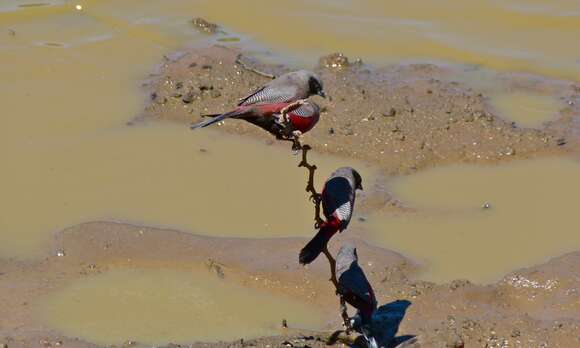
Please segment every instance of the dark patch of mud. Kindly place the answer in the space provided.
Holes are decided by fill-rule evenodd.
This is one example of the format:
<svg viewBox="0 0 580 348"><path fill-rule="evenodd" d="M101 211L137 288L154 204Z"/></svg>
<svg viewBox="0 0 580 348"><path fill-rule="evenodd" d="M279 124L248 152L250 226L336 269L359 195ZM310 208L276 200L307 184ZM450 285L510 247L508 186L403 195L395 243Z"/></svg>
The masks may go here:
<svg viewBox="0 0 580 348"><path fill-rule="evenodd" d="M327 332L313 332L291 328L293 323L279 336L224 343L191 343L188 347L323 347L330 334L340 328L337 299L328 280L327 263L320 258L308 270L298 265L296 255L305 240L298 238L261 240L199 237L188 233L114 223L86 223L57 234L51 256L44 260L28 262L0 259L0 343L12 347L98 347L92 344L60 335L38 320L31 305L35 298L56 290L73 280L118 267L139 267L185 269L198 265L220 264L222 275L210 266L206 270L217 275L236 279L246 285L297 298L320 308L327 315L330 324ZM481 286L461 279L440 285L413 279L417 266L398 254L352 239L363 256L362 265L375 289L380 305L388 304L386 311L400 303L406 303L405 309L394 314L392 332L404 346L417 347L500 347L572 347L580 344L580 293L580 252L565 255L542 265L528 268L509 274L496 284ZM136 342L127 342L126 347L146 347ZM415 335L415 340L405 340ZM285 313L280 313L281 322Z"/></svg>

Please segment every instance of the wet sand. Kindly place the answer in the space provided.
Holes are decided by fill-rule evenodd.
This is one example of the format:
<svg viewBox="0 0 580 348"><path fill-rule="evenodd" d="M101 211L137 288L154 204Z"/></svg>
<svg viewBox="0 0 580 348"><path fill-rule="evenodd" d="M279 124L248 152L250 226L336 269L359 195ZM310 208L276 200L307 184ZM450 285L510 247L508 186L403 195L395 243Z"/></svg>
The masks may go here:
<svg viewBox="0 0 580 348"><path fill-rule="evenodd" d="M202 237L183 232L104 222L94 222L73 227L58 234L51 249L53 256L34 262L3 260L0 267L0 301L3 311L0 321L2 331L1 342L11 347L55 346L80 347L97 347L78 339L71 339L47 327L39 314L37 300L48 294L57 293L75 280L89 279L112 270L139 268L143 269L189 271L197 269L221 281L232 281L280 296L295 298L319 309L326 321L324 333L297 328L288 320L288 330L281 327L285 314L280 312L280 337L245 339L244 343L196 343L192 346L279 346L288 340L294 346L322 346L330 331L341 328L336 314L337 300L327 280L327 263L319 259L307 270L296 263L296 252L306 240L301 238L279 239L226 239ZM415 346L431 347L446 346L459 347L460 340L467 346L507 346L538 346L571 347L577 344L580 332L577 315L580 310L579 294L580 282L576 276L580 270L580 252L572 253L553 259L548 263L512 272L494 285L477 286L464 279L438 284L412 279L417 270L415 263L398 254L369 245L358 239L351 239L364 257L364 269L375 287L380 305L406 299L410 302L396 336L417 335ZM145 347L132 337L126 337L126 346ZM338 238L343 242L349 236L343 235ZM256 255L256 250L267 250ZM335 240L333 249L340 243Z"/></svg>

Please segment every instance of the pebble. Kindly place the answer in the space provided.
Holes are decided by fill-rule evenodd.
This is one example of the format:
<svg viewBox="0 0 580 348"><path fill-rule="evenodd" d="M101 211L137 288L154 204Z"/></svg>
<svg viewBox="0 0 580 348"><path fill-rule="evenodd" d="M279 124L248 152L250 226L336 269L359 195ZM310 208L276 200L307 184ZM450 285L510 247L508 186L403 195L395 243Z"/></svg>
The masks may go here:
<svg viewBox="0 0 580 348"><path fill-rule="evenodd" d="M208 21L202 18L198 17L193 19L192 18L192 23L197 29L201 31L209 34L213 34L217 32L219 27L215 24Z"/></svg>
<svg viewBox="0 0 580 348"><path fill-rule="evenodd" d="M392 107L390 109L382 113L383 116L386 117L392 117L396 116L396 109Z"/></svg>
<svg viewBox="0 0 580 348"><path fill-rule="evenodd" d="M350 63L348 59L344 54L340 53L334 53L320 58L319 63L322 66L327 68L336 69L341 69L350 66Z"/></svg>
<svg viewBox="0 0 580 348"><path fill-rule="evenodd" d="M56 256L59 257L64 257L66 255L64 251L63 250L59 250L56 252Z"/></svg>
<svg viewBox="0 0 580 348"><path fill-rule="evenodd" d="M482 205L482 209L489 209L491 208L491 204L487 202Z"/></svg>
<svg viewBox="0 0 580 348"><path fill-rule="evenodd" d="M197 94L192 92L188 92L184 97L183 95L182 101L183 103L188 104L192 103L196 98L197 96Z"/></svg>

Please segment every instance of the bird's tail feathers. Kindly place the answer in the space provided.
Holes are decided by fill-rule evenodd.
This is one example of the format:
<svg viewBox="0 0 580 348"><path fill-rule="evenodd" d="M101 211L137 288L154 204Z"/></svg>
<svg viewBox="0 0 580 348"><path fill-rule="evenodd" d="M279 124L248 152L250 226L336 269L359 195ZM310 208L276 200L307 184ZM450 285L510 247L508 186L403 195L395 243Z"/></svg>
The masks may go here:
<svg viewBox="0 0 580 348"><path fill-rule="evenodd" d="M222 121L228 118L234 118L243 115L247 112L246 108L242 109L238 108L236 110L222 114L205 114L201 117L212 117L211 119L207 120L191 125L190 128L193 129L203 128L208 126Z"/></svg>
<svg viewBox="0 0 580 348"><path fill-rule="evenodd" d="M223 114L214 117L210 119L194 124L191 125L190 128L193 129L203 128L222 121L228 118L228 114Z"/></svg>
<svg viewBox="0 0 580 348"><path fill-rule="evenodd" d="M307 245L300 251L299 260L300 264L304 265L309 264L315 260L319 255L323 251L331 237L338 231L338 227L334 224L328 223L323 223L319 231Z"/></svg>

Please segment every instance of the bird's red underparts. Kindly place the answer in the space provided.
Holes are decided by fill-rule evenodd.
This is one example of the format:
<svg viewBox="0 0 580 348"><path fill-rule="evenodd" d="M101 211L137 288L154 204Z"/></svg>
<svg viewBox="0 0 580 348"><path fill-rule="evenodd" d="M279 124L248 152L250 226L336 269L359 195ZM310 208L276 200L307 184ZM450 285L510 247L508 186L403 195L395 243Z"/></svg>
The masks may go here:
<svg viewBox="0 0 580 348"><path fill-rule="evenodd" d="M232 113L237 118L268 117L274 117L274 115L279 114L287 107L293 103L270 103L268 104L259 104L238 106ZM301 133L305 133L312 129L318 120L318 117L304 117L297 114L292 110L287 113L289 121L294 129L300 131Z"/></svg>

